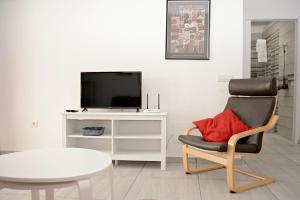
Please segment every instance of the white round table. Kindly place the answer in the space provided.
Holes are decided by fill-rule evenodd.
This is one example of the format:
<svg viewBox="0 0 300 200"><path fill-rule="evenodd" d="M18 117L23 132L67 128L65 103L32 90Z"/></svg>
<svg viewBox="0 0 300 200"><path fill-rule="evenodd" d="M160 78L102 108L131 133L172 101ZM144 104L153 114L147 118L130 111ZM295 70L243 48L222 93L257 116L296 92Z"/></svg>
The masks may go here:
<svg viewBox="0 0 300 200"><path fill-rule="evenodd" d="M109 173L110 199L113 199L112 161L109 155L95 150L75 148L64 148L60 149L45 149L26 151L7 154L0 156L0 188L6 188L26 190L31 190L32 200L39 200L39 190L46 190L46 200L54 200L54 189L70 186L76 184L79 190L79 200L92 200L92 190L90 178L99 175L104 172Z"/></svg>

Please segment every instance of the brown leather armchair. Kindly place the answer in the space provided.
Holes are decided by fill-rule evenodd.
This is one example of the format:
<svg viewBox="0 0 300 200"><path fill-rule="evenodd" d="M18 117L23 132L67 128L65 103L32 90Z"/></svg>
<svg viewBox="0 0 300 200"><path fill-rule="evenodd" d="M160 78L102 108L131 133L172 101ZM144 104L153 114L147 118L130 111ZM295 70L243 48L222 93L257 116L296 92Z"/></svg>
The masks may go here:
<svg viewBox="0 0 300 200"><path fill-rule="evenodd" d="M229 92L232 96L228 100L227 104L225 108L231 108L245 124L252 128L251 130L243 132L233 135L227 143L205 142L201 136L194 136L189 134L195 127L186 129L184 135L180 135L178 139L182 143L183 165L186 174L191 174L200 173L223 168L227 168L227 183L230 193L239 192L269 184L275 181L274 179L263 177L235 168L234 163L235 154L239 153L258 154L262 147L263 133L268 130L272 129L278 121L278 116L275 115L275 111L277 103L277 93L276 78L271 79L234 79L229 82ZM189 154L208 160L215 162L220 164L209 167L198 169L190 169L188 159ZM259 180L236 187L234 177L235 172L241 173L258 179Z"/></svg>

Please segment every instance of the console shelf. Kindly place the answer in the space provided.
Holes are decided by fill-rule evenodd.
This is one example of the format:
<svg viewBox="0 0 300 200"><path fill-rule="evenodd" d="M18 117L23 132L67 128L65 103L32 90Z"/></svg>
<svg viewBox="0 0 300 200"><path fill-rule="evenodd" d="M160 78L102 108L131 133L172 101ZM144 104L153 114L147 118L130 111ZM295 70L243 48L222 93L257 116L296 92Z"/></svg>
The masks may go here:
<svg viewBox="0 0 300 200"><path fill-rule="evenodd" d="M157 161L161 162L161 169L166 170L166 123L167 113L162 112L158 113L128 112L80 112L78 113L63 113L63 147L74 147L96 149L110 154L113 160L152 161ZM83 136L81 132L82 127L97 126L105 127L104 135L99 136Z"/></svg>
<svg viewBox="0 0 300 200"><path fill-rule="evenodd" d="M104 134L100 136L87 136L83 135L80 133L76 133L72 134L68 134L67 137L70 138L75 138L90 139L112 139L112 136L109 134Z"/></svg>
<svg viewBox="0 0 300 200"><path fill-rule="evenodd" d="M147 134L143 133L123 133L121 134L113 137L116 139L160 139L158 140L162 139L162 137L160 133L145 133Z"/></svg>
<svg viewBox="0 0 300 200"><path fill-rule="evenodd" d="M141 161L139 160L148 161L156 161L161 160L161 152L150 152L142 151L144 152L130 151L121 151L123 152L118 152L114 154L115 159L120 160L127 160L129 159L135 161Z"/></svg>

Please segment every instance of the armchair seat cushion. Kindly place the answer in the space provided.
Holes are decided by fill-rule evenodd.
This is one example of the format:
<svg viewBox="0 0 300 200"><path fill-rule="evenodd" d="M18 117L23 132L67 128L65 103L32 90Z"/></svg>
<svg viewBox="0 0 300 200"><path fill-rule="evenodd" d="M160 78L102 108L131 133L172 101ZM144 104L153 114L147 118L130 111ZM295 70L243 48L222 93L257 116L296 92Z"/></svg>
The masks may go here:
<svg viewBox="0 0 300 200"><path fill-rule="evenodd" d="M185 135L180 135L178 139L183 143L200 149L212 151L222 152L226 152L227 150L227 142L208 142L204 140L201 136ZM247 153L259 153L260 149L256 144L236 144L236 152Z"/></svg>

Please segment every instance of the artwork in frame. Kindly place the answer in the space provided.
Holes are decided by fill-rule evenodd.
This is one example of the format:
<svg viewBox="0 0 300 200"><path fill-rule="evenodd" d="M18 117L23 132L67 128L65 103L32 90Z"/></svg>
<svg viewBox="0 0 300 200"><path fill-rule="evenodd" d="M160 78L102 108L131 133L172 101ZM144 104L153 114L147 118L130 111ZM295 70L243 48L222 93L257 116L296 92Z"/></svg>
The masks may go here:
<svg viewBox="0 0 300 200"><path fill-rule="evenodd" d="M199 60L209 60L209 48L210 26L210 0L167 0L167 13L166 17L167 21L166 34L166 41L165 58L168 59Z"/></svg>

